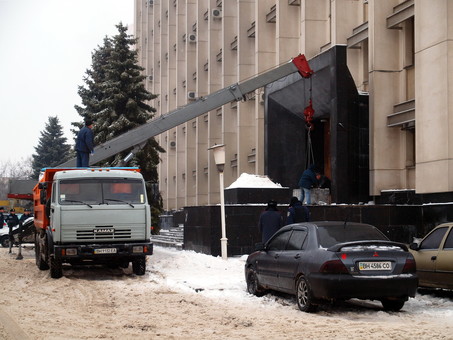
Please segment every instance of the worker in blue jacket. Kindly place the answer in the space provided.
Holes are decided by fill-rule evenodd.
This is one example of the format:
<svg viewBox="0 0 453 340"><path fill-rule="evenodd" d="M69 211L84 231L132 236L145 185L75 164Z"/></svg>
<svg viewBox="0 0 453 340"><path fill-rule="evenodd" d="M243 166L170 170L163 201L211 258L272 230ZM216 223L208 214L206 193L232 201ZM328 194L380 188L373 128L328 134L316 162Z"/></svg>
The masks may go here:
<svg viewBox="0 0 453 340"><path fill-rule="evenodd" d="M94 135L92 130L93 126L93 122L90 118L85 120L85 125L79 132L77 136L75 149L77 153L77 167L89 167L89 155L94 152Z"/></svg>
<svg viewBox="0 0 453 340"><path fill-rule="evenodd" d="M309 168L304 171L300 179L298 184L301 190L301 194L300 201L306 204L311 204L310 189L317 186L321 177L321 175L319 171L315 165L311 165Z"/></svg>

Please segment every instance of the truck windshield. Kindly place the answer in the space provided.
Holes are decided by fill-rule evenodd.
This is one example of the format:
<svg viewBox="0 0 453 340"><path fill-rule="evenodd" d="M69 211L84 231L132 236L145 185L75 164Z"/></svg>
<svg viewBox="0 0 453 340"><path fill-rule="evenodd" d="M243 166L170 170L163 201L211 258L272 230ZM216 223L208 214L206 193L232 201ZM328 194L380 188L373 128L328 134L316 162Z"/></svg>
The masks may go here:
<svg viewBox="0 0 453 340"><path fill-rule="evenodd" d="M110 178L108 179L81 179L61 180L59 184L59 203L63 205L94 205L105 204L110 205L127 204L131 206L134 204L145 204L145 196L144 185L142 181L137 179L128 179L122 178L120 179Z"/></svg>

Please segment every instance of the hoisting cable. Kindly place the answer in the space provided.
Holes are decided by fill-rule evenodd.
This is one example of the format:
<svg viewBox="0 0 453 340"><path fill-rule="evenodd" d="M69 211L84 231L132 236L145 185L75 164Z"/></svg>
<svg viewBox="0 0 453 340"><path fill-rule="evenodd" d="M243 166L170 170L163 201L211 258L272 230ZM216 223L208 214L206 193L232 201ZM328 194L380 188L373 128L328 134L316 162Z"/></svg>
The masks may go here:
<svg viewBox="0 0 453 340"><path fill-rule="evenodd" d="M312 78L310 77L309 99L309 103L307 107L305 108L303 113L305 118L307 133L307 145L306 168L315 163L313 150L311 138L311 132L314 128L313 120L314 112L315 112L312 105Z"/></svg>

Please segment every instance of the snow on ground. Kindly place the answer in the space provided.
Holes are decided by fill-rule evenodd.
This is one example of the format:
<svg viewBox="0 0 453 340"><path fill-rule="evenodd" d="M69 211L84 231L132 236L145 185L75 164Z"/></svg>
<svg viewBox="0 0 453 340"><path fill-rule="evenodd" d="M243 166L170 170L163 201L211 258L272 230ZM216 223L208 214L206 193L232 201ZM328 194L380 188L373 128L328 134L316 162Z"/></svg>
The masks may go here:
<svg viewBox="0 0 453 340"><path fill-rule="evenodd" d="M408 301L401 312L384 312L380 303L368 301L355 301L320 307L317 313L310 314L299 311L294 297L276 293L259 298L247 293L243 270L246 256L224 259L189 251L183 251L155 246L154 254L147 259L147 269L144 277L133 274L131 266L125 269L100 266L64 266L63 277L57 280L51 279L48 270L41 271L36 267L34 251L31 245L23 249L23 260L17 261L17 247L11 255L6 248L0 248L0 333L0 339L58 340L67 339L75 340L94 339L114 340L121 339L204 339L217 340L230 339L253 340L282 339L371 340L394 339L452 339L453 329L453 297L452 293L419 295Z"/></svg>
<svg viewBox="0 0 453 340"><path fill-rule="evenodd" d="M165 274L160 283L172 289L183 292L193 292L221 302L233 301L238 304L255 305L260 304L263 308L274 309L285 308L298 309L295 300L288 296L283 297L275 294L268 294L261 298L250 295L246 291L244 268L247 255L239 257L229 257L227 261L219 257L215 257L190 251L181 251L168 248L156 247L155 253L150 259L149 265L152 269ZM436 294L419 294L414 298L410 298L406 303L401 314L421 315L434 319L438 318L448 320L453 326L453 292L440 292ZM376 307L381 310L381 303L374 301L353 301L358 305L370 305L374 307L367 310L360 310L361 314L374 317L376 313ZM380 310L378 314L379 318L395 319L400 313L389 313ZM357 318L357 310L351 309L351 318Z"/></svg>

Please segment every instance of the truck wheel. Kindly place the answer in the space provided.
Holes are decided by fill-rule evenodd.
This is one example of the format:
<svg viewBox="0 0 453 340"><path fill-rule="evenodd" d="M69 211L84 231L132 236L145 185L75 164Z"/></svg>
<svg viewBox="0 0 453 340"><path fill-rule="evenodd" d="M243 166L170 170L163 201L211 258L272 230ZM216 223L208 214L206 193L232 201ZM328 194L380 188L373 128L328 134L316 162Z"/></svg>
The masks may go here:
<svg viewBox="0 0 453 340"><path fill-rule="evenodd" d="M37 267L41 270L47 270L49 269L49 265L47 263L43 258L41 251L42 251L41 248L39 241L39 236L37 233L35 236L35 258Z"/></svg>
<svg viewBox="0 0 453 340"><path fill-rule="evenodd" d="M144 275L146 270L146 257L140 257L132 261L132 265L133 273L137 275Z"/></svg>
<svg viewBox="0 0 453 340"><path fill-rule="evenodd" d="M1 246L6 248L9 247L9 239L8 235L5 235L0 238L0 240Z"/></svg>
<svg viewBox="0 0 453 340"><path fill-rule="evenodd" d="M62 269L62 264L61 260L57 259L56 260L54 256L51 256L50 259L50 272L51 278L53 278L57 279L62 277L63 276Z"/></svg>

